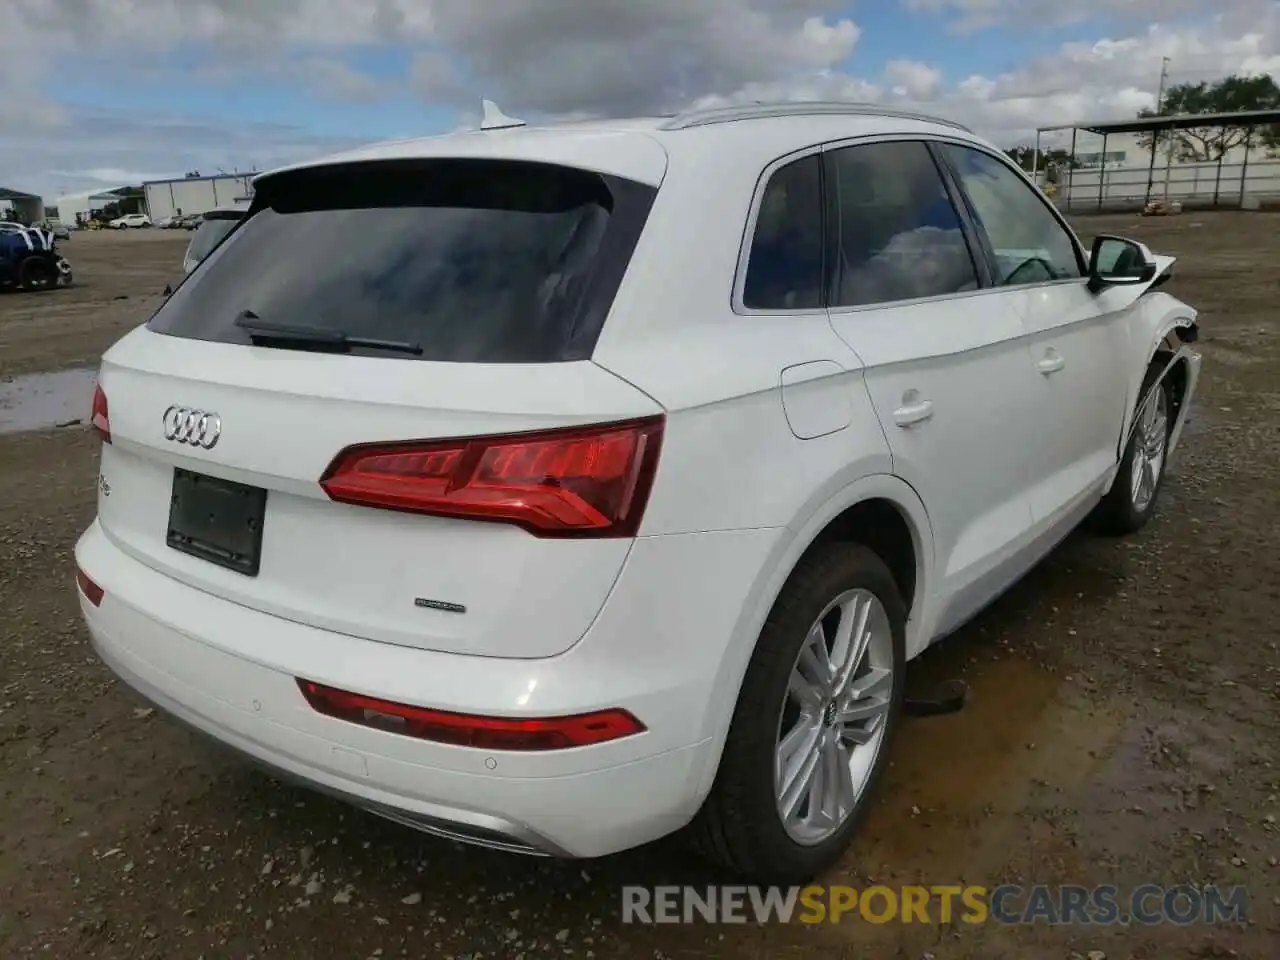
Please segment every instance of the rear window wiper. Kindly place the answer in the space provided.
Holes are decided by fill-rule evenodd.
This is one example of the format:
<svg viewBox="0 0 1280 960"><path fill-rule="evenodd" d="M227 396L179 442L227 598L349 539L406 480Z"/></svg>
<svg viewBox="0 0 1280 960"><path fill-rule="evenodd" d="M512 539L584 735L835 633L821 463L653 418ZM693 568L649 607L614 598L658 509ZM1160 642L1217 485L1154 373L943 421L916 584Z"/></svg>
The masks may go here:
<svg viewBox="0 0 1280 960"><path fill-rule="evenodd" d="M364 348L419 355L423 352L421 345L411 342L352 336L339 329L298 324L279 323L263 320L250 310L244 310L234 320L236 326L246 331L255 345L265 345L269 343L292 343L340 352L344 352L352 348Z"/></svg>

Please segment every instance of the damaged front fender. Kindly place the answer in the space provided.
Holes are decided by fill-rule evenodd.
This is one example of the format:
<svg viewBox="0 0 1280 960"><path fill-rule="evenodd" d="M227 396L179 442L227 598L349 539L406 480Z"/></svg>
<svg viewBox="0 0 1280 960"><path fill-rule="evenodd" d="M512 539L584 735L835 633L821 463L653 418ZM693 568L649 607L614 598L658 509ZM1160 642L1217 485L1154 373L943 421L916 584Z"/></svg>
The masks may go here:
<svg viewBox="0 0 1280 960"><path fill-rule="evenodd" d="M1166 265L1150 289L1135 304L1129 318L1131 360L1129 364L1128 402L1122 430L1117 443L1117 462L1122 456L1136 422L1136 415L1156 387L1170 377L1178 377L1178 388L1174 394L1174 422L1168 449L1171 455L1181 435L1198 380L1201 363L1200 355L1192 346L1199 338L1198 311L1171 295L1153 288L1168 277ZM1155 378L1148 378L1148 372L1153 366L1159 370ZM1171 258L1159 258L1171 264Z"/></svg>

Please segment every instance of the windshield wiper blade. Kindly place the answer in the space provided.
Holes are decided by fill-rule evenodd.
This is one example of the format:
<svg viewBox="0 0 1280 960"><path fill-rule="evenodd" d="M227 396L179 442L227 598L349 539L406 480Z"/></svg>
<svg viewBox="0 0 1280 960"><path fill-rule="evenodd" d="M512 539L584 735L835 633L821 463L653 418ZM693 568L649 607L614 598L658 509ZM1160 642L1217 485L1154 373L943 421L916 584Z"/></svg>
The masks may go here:
<svg viewBox="0 0 1280 960"><path fill-rule="evenodd" d="M339 329L298 324L287 324L263 320L250 310L244 310L234 321L236 326L246 331L254 343L283 342L302 344L342 351L357 348L375 349L419 355L423 352L421 345L411 342L352 336Z"/></svg>

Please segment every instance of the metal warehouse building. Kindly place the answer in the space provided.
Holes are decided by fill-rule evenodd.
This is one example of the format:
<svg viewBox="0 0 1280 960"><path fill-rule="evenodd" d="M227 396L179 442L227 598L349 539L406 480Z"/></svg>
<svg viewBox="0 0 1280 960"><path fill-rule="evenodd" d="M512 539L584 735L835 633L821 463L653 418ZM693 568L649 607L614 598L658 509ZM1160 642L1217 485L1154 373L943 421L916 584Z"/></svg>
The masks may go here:
<svg viewBox="0 0 1280 960"><path fill-rule="evenodd" d="M79 220L87 220L112 203L119 203L122 198L113 190L96 190L64 195L57 198L54 203L59 221L72 226Z"/></svg>
<svg viewBox="0 0 1280 960"><path fill-rule="evenodd" d="M28 223L44 219L44 204L42 198L38 196L18 191L0 187L0 220L13 219Z"/></svg>
<svg viewBox="0 0 1280 960"><path fill-rule="evenodd" d="M199 177L187 177L177 179L147 182L143 184L148 214L154 222L170 216L200 214L221 206L229 205L252 195L252 181L256 173Z"/></svg>

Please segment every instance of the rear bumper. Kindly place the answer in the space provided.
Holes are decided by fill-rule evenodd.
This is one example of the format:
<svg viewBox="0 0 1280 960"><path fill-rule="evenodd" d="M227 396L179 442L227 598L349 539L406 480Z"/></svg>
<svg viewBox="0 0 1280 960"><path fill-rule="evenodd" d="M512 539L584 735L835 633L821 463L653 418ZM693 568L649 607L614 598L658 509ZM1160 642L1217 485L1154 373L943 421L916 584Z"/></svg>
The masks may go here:
<svg viewBox="0 0 1280 960"><path fill-rule="evenodd" d="M533 855L571 857L555 840L541 835L523 823L490 814L434 803L406 804L406 797L371 796L369 791L339 777L329 776L317 768L304 766L295 759L237 734L233 729L218 724L175 699L162 688L135 671L135 659L105 639L100 631L90 628L93 647L105 664L136 692L215 745L278 778L304 786L431 835L515 853Z"/></svg>
<svg viewBox="0 0 1280 960"><path fill-rule="evenodd" d="M639 540L618 585L588 635L564 655L542 660L506 660L435 653L375 643L273 617L206 594L153 571L119 548L95 521L76 546L77 563L106 593L97 608L81 596L81 608L98 655L121 679L168 713L272 771L419 830L496 849L564 857L597 857L646 843L683 827L696 812L718 750L707 732L713 721L707 714L724 655L758 563L775 540L770 531ZM296 676L388 700L471 713L504 716L547 716L623 706L645 722L647 732L602 745L539 753L488 751L420 741L322 716L309 707L296 686Z"/></svg>

